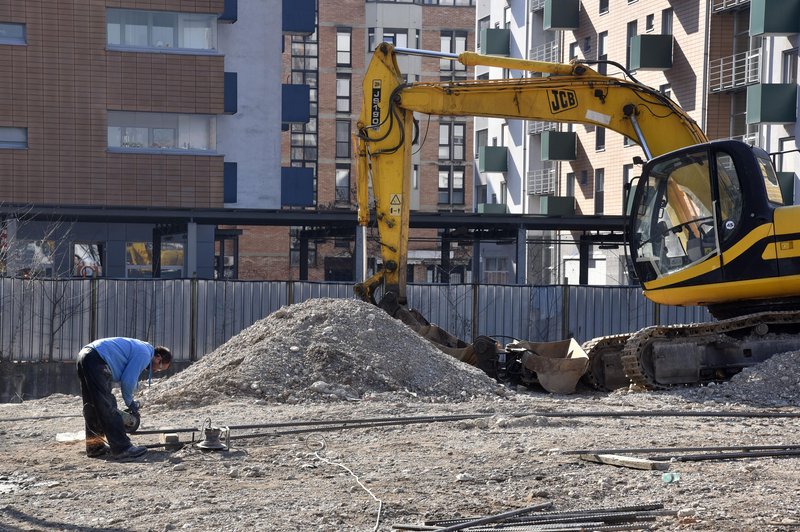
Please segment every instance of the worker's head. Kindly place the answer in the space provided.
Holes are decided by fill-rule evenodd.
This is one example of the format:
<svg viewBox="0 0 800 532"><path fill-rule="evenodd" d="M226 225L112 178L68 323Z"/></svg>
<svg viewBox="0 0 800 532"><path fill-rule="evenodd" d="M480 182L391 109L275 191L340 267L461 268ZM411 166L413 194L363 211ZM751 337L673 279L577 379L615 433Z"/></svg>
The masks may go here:
<svg viewBox="0 0 800 532"><path fill-rule="evenodd" d="M165 347L161 346L156 346L154 352L153 358L151 363L152 365L152 369L154 372L163 371L168 369L170 365L172 357L169 349Z"/></svg>

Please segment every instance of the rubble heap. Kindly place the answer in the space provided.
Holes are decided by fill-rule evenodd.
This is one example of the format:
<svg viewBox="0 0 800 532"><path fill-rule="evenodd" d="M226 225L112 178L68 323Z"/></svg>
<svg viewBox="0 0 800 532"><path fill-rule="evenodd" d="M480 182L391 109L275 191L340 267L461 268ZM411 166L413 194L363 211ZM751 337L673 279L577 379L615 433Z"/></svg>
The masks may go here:
<svg viewBox="0 0 800 532"><path fill-rule="evenodd" d="M417 397L430 401L449 401L509 393L481 371L443 353L404 324L372 305L357 300L331 299L312 299L300 304L284 307L252 325L182 372L153 386L144 393L144 400L151 405L163 405L168 407L211 404L227 397L249 397L271 402L301 403L309 401L374 399L386 394L401 394L406 398Z"/></svg>

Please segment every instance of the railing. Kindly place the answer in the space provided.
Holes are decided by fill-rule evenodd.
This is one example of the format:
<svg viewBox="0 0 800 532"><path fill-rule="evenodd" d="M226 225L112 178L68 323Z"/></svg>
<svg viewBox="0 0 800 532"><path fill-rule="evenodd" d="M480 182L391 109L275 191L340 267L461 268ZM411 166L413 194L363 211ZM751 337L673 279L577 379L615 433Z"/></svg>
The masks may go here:
<svg viewBox="0 0 800 532"><path fill-rule="evenodd" d="M528 172L528 194L551 194L556 192L556 174L555 167L549 167Z"/></svg>
<svg viewBox="0 0 800 532"><path fill-rule="evenodd" d="M712 11L716 13L742 6L750 3L750 0L713 0L712 5Z"/></svg>
<svg viewBox="0 0 800 532"><path fill-rule="evenodd" d="M551 41L535 47L530 50L529 56L530 60L552 62L561 62L560 49L559 41Z"/></svg>
<svg viewBox="0 0 800 532"><path fill-rule="evenodd" d="M539 11L544 9L545 1L546 0L531 0L530 5L530 10L533 12Z"/></svg>
<svg viewBox="0 0 800 532"><path fill-rule="evenodd" d="M225 281L186 279L166 280L32 280L0 278L0 361L25 362L72 362L82 346L97 338L112 336L135 337L172 348L176 362L195 361L211 352L257 321L284 306L316 298L353 298L353 283L331 283L296 281ZM711 319L704 308L661 306L646 300L638 286L552 286L468 284L451 285L409 284L408 303L433 322L464 340L471 341L479 335L554 342L571 336L582 342L596 337L638 330L647 325L696 322Z"/></svg>
<svg viewBox="0 0 800 532"><path fill-rule="evenodd" d="M760 71L762 48L756 48L745 52L713 60L709 63L709 89L712 93L735 89L758 83L760 79Z"/></svg>
<svg viewBox="0 0 800 532"><path fill-rule="evenodd" d="M528 132L533 135L542 133L545 131L552 131L557 129L557 123L548 121L528 121Z"/></svg>

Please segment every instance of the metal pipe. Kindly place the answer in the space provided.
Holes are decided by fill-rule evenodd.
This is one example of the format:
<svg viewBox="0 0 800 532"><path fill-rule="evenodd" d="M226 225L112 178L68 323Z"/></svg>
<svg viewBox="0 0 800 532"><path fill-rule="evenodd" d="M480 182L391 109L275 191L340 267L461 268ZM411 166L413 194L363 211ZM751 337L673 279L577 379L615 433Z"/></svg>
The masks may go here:
<svg viewBox="0 0 800 532"><path fill-rule="evenodd" d="M796 456L800 455L800 449L795 450L786 450L742 452L729 452L700 454L680 455L668 455L647 457L651 460L656 461L666 461L670 460L681 461L726 460L724 459L747 458L768 457L791 456Z"/></svg>
<svg viewBox="0 0 800 532"><path fill-rule="evenodd" d="M652 159L652 154L647 144L646 140L634 113L631 113L628 118L630 119L639 140L641 146L644 152L647 159L648 160Z"/></svg>
<svg viewBox="0 0 800 532"><path fill-rule="evenodd" d="M755 418L800 418L800 412L766 412L752 411L726 412L662 410L648 411L597 411L575 412L541 412L537 411L512 413L506 414L496 412L492 413L437 416L423 416L401 417L345 419L302 421L241 425L229 425L230 430L239 430L259 428L276 428L298 426L318 426L340 424L346 429L346 425L372 423L405 424L454 421L485 418L497 415L503 415L517 418L531 416L561 418L580 417L708 417ZM195 432L198 428L160 428L144 431L137 431L137 434L158 434L166 432Z"/></svg>

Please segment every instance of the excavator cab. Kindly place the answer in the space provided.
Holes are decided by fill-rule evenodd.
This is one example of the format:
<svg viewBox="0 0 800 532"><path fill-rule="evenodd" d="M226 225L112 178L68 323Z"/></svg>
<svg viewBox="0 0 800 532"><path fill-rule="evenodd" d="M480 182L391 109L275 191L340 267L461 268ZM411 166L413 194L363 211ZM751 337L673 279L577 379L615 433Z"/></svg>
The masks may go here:
<svg viewBox="0 0 800 532"><path fill-rule="evenodd" d="M638 277L643 284L648 297L662 304L707 304L730 299L730 292L725 292L724 285L744 287L742 281L777 277L779 273L777 261L766 260L762 252L766 246L774 245L773 212L783 204L778 180L766 152L737 141L726 140L707 143L675 151L650 160L645 166L636 190L629 222L630 254Z"/></svg>

